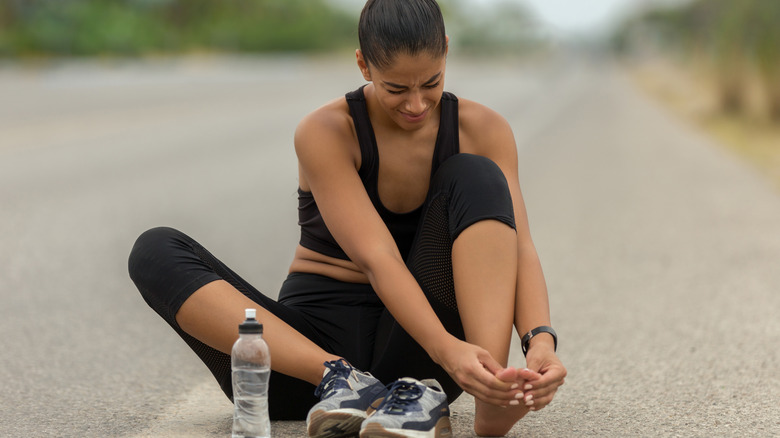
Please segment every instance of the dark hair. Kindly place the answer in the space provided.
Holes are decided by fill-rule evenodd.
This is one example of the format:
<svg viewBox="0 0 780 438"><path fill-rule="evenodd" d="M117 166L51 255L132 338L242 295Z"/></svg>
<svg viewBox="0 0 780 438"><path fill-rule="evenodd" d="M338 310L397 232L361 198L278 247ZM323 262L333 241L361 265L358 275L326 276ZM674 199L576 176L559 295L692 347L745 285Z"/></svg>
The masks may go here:
<svg viewBox="0 0 780 438"><path fill-rule="evenodd" d="M435 0L368 0L361 13L358 31L360 48L365 60L370 64L381 70L389 66L394 60L397 54L402 53L413 55L426 52L434 56L444 56L446 49L446 36L444 23L441 11Z"/></svg>

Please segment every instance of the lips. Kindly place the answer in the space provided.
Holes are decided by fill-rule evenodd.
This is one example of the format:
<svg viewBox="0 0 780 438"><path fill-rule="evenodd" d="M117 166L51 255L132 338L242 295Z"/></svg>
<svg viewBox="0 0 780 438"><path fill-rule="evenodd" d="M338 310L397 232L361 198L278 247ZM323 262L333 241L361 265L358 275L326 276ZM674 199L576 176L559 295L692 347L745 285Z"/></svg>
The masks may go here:
<svg viewBox="0 0 780 438"><path fill-rule="evenodd" d="M416 123L421 121L424 120L428 112L428 110L424 111L424 112L417 115L414 115L402 112L400 113L405 120L410 123Z"/></svg>

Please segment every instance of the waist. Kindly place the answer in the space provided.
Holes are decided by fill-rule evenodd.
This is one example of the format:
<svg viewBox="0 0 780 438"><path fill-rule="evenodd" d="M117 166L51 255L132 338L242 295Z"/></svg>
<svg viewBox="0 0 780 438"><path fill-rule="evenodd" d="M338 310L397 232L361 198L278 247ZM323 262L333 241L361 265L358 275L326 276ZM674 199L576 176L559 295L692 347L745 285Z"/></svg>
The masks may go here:
<svg viewBox="0 0 780 438"><path fill-rule="evenodd" d="M369 284L365 284L345 282L317 274L305 273L291 273L284 282L279 293L278 301L283 304L301 307L312 306L319 308L326 306L336 306L383 307L382 303Z"/></svg>
<svg viewBox="0 0 780 438"><path fill-rule="evenodd" d="M351 261L328 256L299 245L296 249L294 257L289 269L289 273L304 273L315 274L331 278L339 281L348 283L369 284L368 277L360 270L356 264Z"/></svg>

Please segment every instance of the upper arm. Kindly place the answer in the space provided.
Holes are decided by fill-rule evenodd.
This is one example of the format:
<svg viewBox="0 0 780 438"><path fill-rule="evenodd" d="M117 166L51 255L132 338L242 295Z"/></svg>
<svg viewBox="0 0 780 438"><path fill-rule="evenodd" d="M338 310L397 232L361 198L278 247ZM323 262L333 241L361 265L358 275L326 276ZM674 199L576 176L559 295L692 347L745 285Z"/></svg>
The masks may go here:
<svg viewBox="0 0 780 438"><path fill-rule="evenodd" d="M315 198L319 210L328 229L350 259L364 270L369 263L371 257L379 253L398 253L395 243L387 228L373 206L357 171L357 161L355 149L359 150L351 126L351 119L344 113L333 108L320 108L302 120L295 132L295 148L299 163L301 175Z"/></svg>

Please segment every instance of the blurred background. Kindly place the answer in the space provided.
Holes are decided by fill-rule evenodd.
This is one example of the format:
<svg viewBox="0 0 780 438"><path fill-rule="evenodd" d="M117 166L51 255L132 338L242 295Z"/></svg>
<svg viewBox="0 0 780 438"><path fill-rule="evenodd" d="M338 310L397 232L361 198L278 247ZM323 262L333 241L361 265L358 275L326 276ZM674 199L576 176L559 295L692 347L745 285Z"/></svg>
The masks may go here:
<svg viewBox="0 0 780 438"><path fill-rule="evenodd" d="M630 63L643 86L692 115L730 143L762 143L746 154L768 153L763 136L778 134L772 128L780 118L780 56L778 26L774 25L780 17L780 3L772 0L600 0L585 3L560 0L445 0L440 3L446 16L454 53L521 57L561 48L605 53ZM1 0L0 5L0 61L4 65L17 64L40 66L68 59L98 58L102 60L224 54L348 54L356 45L356 22L363 0L229 0L217 2L205 0L67 0ZM740 125L747 125L761 133L753 138L740 138ZM766 162L766 155L754 161Z"/></svg>
<svg viewBox="0 0 780 438"><path fill-rule="evenodd" d="M560 354L569 371L567 381L552 406L524 419L509 436L777 436L780 383L776 370L780 340L778 260L780 253L780 0L440 0L450 38L446 89L499 111L512 126L518 148L520 175L531 226L549 286L553 323L560 336ZM127 274L127 256L137 235L150 227L167 225L186 231L257 288L275 298L297 244L297 163L291 141L298 121L315 108L364 83L354 63L360 0L0 0L0 334L0 436L228 436L232 408L200 361L139 296ZM466 395L452 407L456 436L469 436L473 410ZM275 436L302 437L301 423L275 425ZM509 362L522 367L523 357L515 351Z"/></svg>

